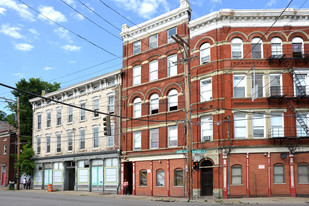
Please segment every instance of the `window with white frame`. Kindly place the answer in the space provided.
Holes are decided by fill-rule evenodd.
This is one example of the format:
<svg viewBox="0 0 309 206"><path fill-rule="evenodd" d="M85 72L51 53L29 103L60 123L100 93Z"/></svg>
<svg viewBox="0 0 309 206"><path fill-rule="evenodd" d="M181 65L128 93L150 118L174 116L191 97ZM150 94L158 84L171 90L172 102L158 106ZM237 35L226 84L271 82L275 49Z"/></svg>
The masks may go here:
<svg viewBox="0 0 309 206"><path fill-rule="evenodd" d="M285 183L284 172L284 165L282 164L275 164L273 167L274 183Z"/></svg>
<svg viewBox="0 0 309 206"><path fill-rule="evenodd" d="M280 38L276 37L275 37L271 39L271 54L273 58L281 58L283 53L282 50L282 40Z"/></svg>
<svg viewBox="0 0 309 206"><path fill-rule="evenodd" d="M246 97L246 76L244 75L234 75L233 78L233 85L234 97L239 98Z"/></svg>
<svg viewBox="0 0 309 206"><path fill-rule="evenodd" d="M177 125L173 126L169 126L168 129L168 147L177 147L178 145L178 130Z"/></svg>
<svg viewBox="0 0 309 206"><path fill-rule="evenodd" d="M252 74L251 77L251 90L252 96L256 97L253 99L259 98L264 96L263 93L263 74Z"/></svg>
<svg viewBox="0 0 309 206"><path fill-rule="evenodd" d="M303 56L304 46L303 46L304 44L303 39L299 37L294 37L292 40L292 45L293 57L300 58Z"/></svg>
<svg viewBox="0 0 309 206"><path fill-rule="evenodd" d="M305 112L297 112L296 121L297 129L297 137L308 137L309 135L309 133L306 133L306 130L301 126L299 122L300 121L306 122L304 123L307 125L309 125L309 113ZM297 119L299 119L299 121L298 121Z"/></svg>
<svg viewBox="0 0 309 206"><path fill-rule="evenodd" d="M265 136L265 114L252 114L252 132L253 138L264 138Z"/></svg>
<svg viewBox="0 0 309 206"><path fill-rule="evenodd" d="M50 153L50 136L46 136L46 153Z"/></svg>
<svg viewBox="0 0 309 206"><path fill-rule="evenodd" d="M42 126L41 119L42 118L41 114L38 114L37 117L37 128L38 130L41 129L41 124Z"/></svg>
<svg viewBox="0 0 309 206"><path fill-rule="evenodd" d="M149 38L149 49L157 48L158 46L158 34L153 34L155 35L151 35Z"/></svg>
<svg viewBox="0 0 309 206"><path fill-rule="evenodd" d="M175 41L172 39L172 36L175 36L177 33L177 29L178 28L174 27L170 29L168 29L168 43L173 42Z"/></svg>
<svg viewBox="0 0 309 206"><path fill-rule="evenodd" d="M58 126L61 125L61 115L62 117L61 111L59 108L57 111L57 124Z"/></svg>
<svg viewBox="0 0 309 206"><path fill-rule="evenodd" d="M150 149L155 149L159 147L159 129L152 129L148 132L150 132Z"/></svg>
<svg viewBox="0 0 309 206"><path fill-rule="evenodd" d="M247 138L247 114L234 114L234 138L236 139L240 139Z"/></svg>
<svg viewBox="0 0 309 206"><path fill-rule="evenodd" d="M168 57L167 59L168 63L167 61L168 65L167 63L168 69L167 74L168 78L169 76L173 76L177 75L177 63L176 65L177 59L177 54L169 56Z"/></svg>
<svg viewBox="0 0 309 206"><path fill-rule="evenodd" d="M51 111L47 111L47 120L46 125L48 128L51 127Z"/></svg>
<svg viewBox="0 0 309 206"><path fill-rule="evenodd" d="M141 67L139 64L137 67L136 65L133 69L133 86L140 85L141 83Z"/></svg>
<svg viewBox="0 0 309 206"><path fill-rule="evenodd" d="M151 94L150 101L150 114L157 114L159 111L159 95L157 94L153 94L152 96Z"/></svg>
<svg viewBox="0 0 309 206"><path fill-rule="evenodd" d="M210 116L207 116L201 117L201 142L209 141L213 140L213 121L212 116L208 115Z"/></svg>
<svg viewBox="0 0 309 206"><path fill-rule="evenodd" d="M73 121L73 107L68 107L68 123L72 123Z"/></svg>
<svg viewBox="0 0 309 206"><path fill-rule="evenodd" d="M133 132L133 149L134 151L139 150L141 150L141 131L135 131L137 132Z"/></svg>
<svg viewBox="0 0 309 206"><path fill-rule="evenodd" d="M3 154L6 155L7 153L7 145L4 145L3 150Z"/></svg>
<svg viewBox="0 0 309 206"><path fill-rule="evenodd" d="M201 80L200 83L200 102L208 101L212 99L212 79L210 78L206 78L208 79Z"/></svg>
<svg viewBox="0 0 309 206"><path fill-rule="evenodd" d="M93 117L98 117L99 115L98 110L99 112L99 99L93 99L93 111L94 109Z"/></svg>
<svg viewBox="0 0 309 206"><path fill-rule="evenodd" d="M273 112L272 111L270 120L271 124L271 130L270 134L271 138L276 137L284 137L284 133L283 118L283 113L277 113Z"/></svg>
<svg viewBox="0 0 309 206"><path fill-rule="evenodd" d="M80 109L80 119L81 121L85 120L85 116L86 118L85 114L86 116L85 111L84 109ZM81 108L85 108L86 106L86 104L85 103L81 103L80 106Z"/></svg>
<svg viewBox="0 0 309 206"><path fill-rule="evenodd" d="M270 96L281 96L282 94L282 89L281 84L282 86L281 74L270 74L269 77L269 82Z"/></svg>
<svg viewBox="0 0 309 206"><path fill-rule="evenodd" d="M257 38L253 38L251 41L251 50L252 58L262 58L263 56L262 44L262 40L261 39L256 37Z"/></svg>
<svg viewBox="0 0 309 206"><path fill-rule="evenodd" d="M147 185L147 170L141 170L140 172L139 179L140 181L138 182L140 182L139 186L146 187Z"/></svg>
<svg viewBox="0 0 309 206"><path fill-rule="evenodd" d="M61 152L61 134L56 134L57 141L56 150L57 153Z"/></svg>
<svg viewBox="0 0 309 206"><path fill-rule="evenodd" d="M93 130L93 148L98 148L99 146L99 128L98 127L94 127Z"/></svg>
<svg viewBox="0 0 309 206"><path fill-rule="evenodd" d="M73 133L70 131L68 131L67 134L68 138L67 136L68 140L68 151L72 151L73 149Z"/></svg>
<svg viewBox="0 0 309 206"><path fill-rule="evenodd" d="M164 170L160 169L156 171L156 186L164 186L165 184L165 177Z"/></svg>
<svg viewBox="0 0 309 206"><path fill-rule="evenodd" d="M115 96L108 96L108 109L109 113L111 113L115 112Z"/></svg>
<svg viewBox="0 0 309 206"><path fill-rule="evenodd" d="M233 165L231 168L231 184L234 185L241 185L242 183L242 166L240 165Z"/></svg>
<svg viewBox="0 0 309 206"><path fill-rule="evenodd" d="M37 150L36 151L37 155L41 154L41 138L39 137L37 137L36 141L37 139Z"/></svg>
<svg viewBox="0 0 309 206"><path fill-rule="evenodd" d="M295 74L294 79L295 79L294 82L294 92L295 96L304 96L309 93L309 81L308 74ZM298 78L298 82L297 80Z"/></svg>
<svg viewBox="0 0 309 206"><path fill-rule="evenodd" d="M205 63L210 62L210 45L209 43L205 43L201 45L200 50L200 64L204 64Z"/></svg>
<svg viewBox="0 0 309 206"><path fill-rule="evenodd" d="M153 60L155 61L151 61L149 64L149 81L154 81L158 79L158 60Z"/></svg>
<svg viewBox="0 0 309 206"><path fill-rule="evenodd" d="M80 129L80 149L85 149L85 129Z"/></svg>
<svg viewBox="0 0 309 206"><path fill-rule="evenodd" d="M141 117L141 100L140 98L136 98L133 103L133 117Z"/></svg>
<svg viewBox="0 0 309 206"><path fill-rule="evenodd" d="M243 41L239 38L234 38L233 40L232 38L231 45L231 58L234 59L241 59L243 56Z"/></svg>
<svg viewBox="0 0 309 206"><path fill-rule="evenodd" d="M309 182L309 168L307 163L299 163L297 168L298 172L298 183L301 184L308 184Z"/></svg>
<svg viewBox="0 0 309 206"><path fill-rule="evenodd" d="M113 147L114 145L114 141L115 127L115 123L113 122L112 121L110 125L111 129L111 134L112 135L108 136L107 141L108 139L107 146L109 147Z"/></svg>
<svg viewBox="0 0 309 206"><path fill-rule="evenodd" d="M174 89L170 91L168 95L168 105L169 111L173 111L178 109L178 94L177 90Z"/></svg>
<svg viewBox="0 0 309 206"><path fill-rule="evenodd" d="M133 43L133 53L134 55L140 53L141 51L141 41L140 40Z"/></svg>

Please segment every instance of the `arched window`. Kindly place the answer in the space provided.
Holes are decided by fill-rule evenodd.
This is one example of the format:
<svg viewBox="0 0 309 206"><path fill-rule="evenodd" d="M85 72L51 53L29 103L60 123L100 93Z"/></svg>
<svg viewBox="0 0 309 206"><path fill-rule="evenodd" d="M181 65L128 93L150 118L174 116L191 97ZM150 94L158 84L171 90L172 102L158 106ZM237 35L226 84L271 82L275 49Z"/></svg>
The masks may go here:
<svg viewBox="0 0 309 206"><path fill-rule="evenodd" d="M274 183L285 183L284 176L284 165L282 164L276 164L273 166L274 172L273 170L274 179Z"/></svg>
<svg viewBox="0 0 309 206"><path fill-rule="evenodd" d="M292 39L292 43L293 57L301 58L303 53L303 39L299 37L296 37Z"/></svg>
<svg viewBox="0 0 309 206"><path fill-rule="evenodd" d="M257 38L253 38L251 41L251 46L252 58L261 58L263 57L262 48L262 41L261 39L256 37Z"/></svg>
<svg viewBox="0 0 309 206"><path fill-rule="evenodd" d="M210 62L210 45L209 43L205 43L201 45L200 50L200 64L201 64L205 63Z"/></svg>
<svg viewBox="0 0 309 206"><path fill-rule="evenodd" d="M231 58L234 59L241 59L243 56L243 41L239 38L234 38L233 40L232 38L231 45L231 55L232 53Z"/></svg>
<svg viewBox="0 0 309 206"><path fill-rule="evenodd" d="M139 177L140 181L140 186L147 186L147 171L145 170L140 170L140 176L139 174L140 179Z"/></svg>
<svg viewBox="0 0 309 206"><path fill-rule="evenodd" d="M178 109L178 94L177 90L174 89L170 91L168 95L168 103L169 111L173 111Z"/></svg>
<svg viewBox="0 0 309 206"><path fill-rule="evenodd" d="M281 58L282 52L282 40L280 38L276 37L275 37L271 39L271 54L273 58Z"/></svg>
<svg viewBox="0 0 309 206"><path fill-rule="evenodd" d="M174 170L174 186L181 186L185 185L183 183L183 169L178 168Z"/></svg>
<svg viewBox="0 0 309 206"><path fill-rule="evenodd" d="M231 168L231 184L234 185L238 185L242 184L242 166L240 165L233 165Z"/></svg>
<svg viewBox="0 0 309 206"><path fill-rule="evenodd" d="M141 100L140 98L136 98L133 103L133 117L140 117L141 115Z"/></svg>
<svg viewBox="0 0 309 206"><path fill-rule="evenodd" d="M156 114L158 113L159 105L159 95L157 94L153 94L152 96L151 94L150 101L150 114Z"/></svg>
<svg viewBox="0 0 309 206"><path fill-rule="evenodd" d="M309 168L307 163L302 163L298 164L298 183L303 184L308 184L309 182Z"/></svg>
<svg viewBox="0 0 309 206"><path fill-rule="evenodd" d="M160 169L156 171L156 186L164 186L165 184L165 179L164 170Z"/></svg>

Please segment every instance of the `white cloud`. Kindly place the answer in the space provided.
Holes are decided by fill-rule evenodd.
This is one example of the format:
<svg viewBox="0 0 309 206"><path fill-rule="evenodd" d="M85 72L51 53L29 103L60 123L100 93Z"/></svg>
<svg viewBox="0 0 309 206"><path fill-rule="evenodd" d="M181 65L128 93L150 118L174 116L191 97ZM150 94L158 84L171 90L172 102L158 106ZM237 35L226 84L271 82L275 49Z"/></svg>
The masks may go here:
<svg viewBox="0 0 309 206"><path fill-rule="evenodd" d="M50 21L48 20L50 19L51 20L55 22L66 22L67 20L65 16L65 15L58 11L54 10L54 8L53 7L41 6L40 5L39 10L42 15L37 16L41 19ZM46 18L50 18L48 19Z"/></svg>
<svg viewBox="0 0 309 206"><path fill-rule="evenodd" d="M138 15L144 18L149 18L156 13L159 7L163 7L165 11L169 11L167 0L112 0L120 4L119 6L123 7L127 10L134 11L132 12L137 12Z"/></svg>
<svg viewBox="0 0 309 206"><path fill-rule="evenodd" d="M76 19L80 21L84 20L85 19L83 15L76 13L71 13L71 17L72 16Z"/></svg>
<svg viewBox="0 0 309 206"><path fill-rule="evenodd" d="M10 27L10 24L3 24L1 27L0 33L2 33L8 36L12 37L16 39L21 39L25 37L18 32L21 30L20 27Z"/></svg>
<svg viewBox="0 0 309 206"><path fill-rule="evenodd" d="M54 69L55 68L49 67L45 67L44 70L46 71Z"/></svg>
<svg viewBox="0 0 309 206"><path fill-rule="evenodd" d="M11 75L19 77L20 79L24 78L24 73L14 73Z"/></svg>
<svg viewBox="0 0 309 206"><path fill-rule="evenodd" d="M3 14L3 16L6 10L5 8L0 7L0 14Z"/></svg>
<svg viewBox="0 0 309 206"><path fill-rule="evenodd" d="M29 29L29 32L34 35L39 35L39 33L34 29Z"/></svg>
<svg viewBox="0 0 309 206"><path fill-rule="evenodd" d="M74 45L65 45L61 48L67 51L78 51L82 48Z"/></svg>
<svg viewBox="0 0 309 206"><path fill-rule="evenodd" d="M69 61L69 64L76 64L77 62L73 60Z"/></svg>
<svg viewBox="0 0 309 206"><path fill-rule="evenodd" d="M73 42L69 34L68 30L67 30L63 28L60 27L54 30L54 31L60 38L65 40L71 43Z"/></svg>
<svg viewBox="0 0 309 206"><path fill-rule="evenodd" d="M222 0L210 0L214 3L222 3Z"/></svg>
<svg viewBox="0 0 309 206"><path fill-rule="evenodd" d="M64 0L67 4L74 5L75 5L75 1L73 0Z"/></svg>
<svg viewBox="0 0 309 206"><path fill-rule="evenodd" d="M21 17L27 20L34 21L35 21L35 19L31 12L30 12L28 7L26 5L22 4L17 4L15 1L11 0L0 0L0 6L10 9L12 9L16 11Z"/></svg>
<svg viewBox="0 0 309 206"><path fill-rule="evenodd" d="M29 51L33 49L33 46L29 44L25 43L20 43L22 44L15 44L15 48L18 50L25 51Z"/></svg>
<svg viewBox="0 0 309 206"><path fill-rule="evenodd" d="M270 0L266 5L266 7L271 7L276 4L276 0Z"/></svg>

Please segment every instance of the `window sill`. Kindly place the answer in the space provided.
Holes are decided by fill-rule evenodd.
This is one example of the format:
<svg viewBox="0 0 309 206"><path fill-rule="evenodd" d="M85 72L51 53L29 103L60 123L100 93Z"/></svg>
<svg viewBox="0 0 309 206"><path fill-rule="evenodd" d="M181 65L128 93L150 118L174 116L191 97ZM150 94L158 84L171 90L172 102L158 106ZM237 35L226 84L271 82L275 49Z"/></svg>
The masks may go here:
<svg viewBox="0 0 309 206"><path fill-rule="evenodd" d="M73 153L73 151L67 151L67 153Z"/></svg>
<svg viewBox="0 0 309 206"><path fill-rule="evenodd" d="M52 129L52 127L46 127L46 130Z"/></svg>
<svg viewBox="0 0 309 206"><path fill-rule="evenodd" d="M245 186L242 184L230 184L230 186Z"/></svg>
<svg viewBox="0 0 309 206"><path fill-rule="evenodd" d="M43 129L36 129L36 132L39 132Z"/></svg>
<svg viewBox="0 0 309 206"><path fill-rule="evenodd" d="M183 188L185 186L174 186L172 187L179 188Z"/></svg>
<svg viewBox="0 0 309 206"><path fill-rule="evenodd" d="M83 123L87 121L85 120L80 120L79 123Z"/></svg>
<svg viewBox="0 0 309 206"><path fill-rule="evenodd" d="M138 186L141 188L147 188L149 186Z"/></svg>
<svg viewBox="0 0 309 206"><path fill-rule="evenodd" d="M79 152L86 152L88 150L84 149L79 149Z"/></svg>
<svg viewBox="0 0 309 206"><path fill-rule="evenodd" d="M67 125L72 125L74 123L72 122L68 122Z"/></svg>
<svg viewBox="0 0 309 206"><path fill-rule="evenodd" d="M287 183L272 183L275 185L285 185Z"/></svg>
<svg viewBox="0 0 309 206"><path fill-rule="evenodd" d="M56 125L56 128L62 127L62 125Z"/></svg>
<svg viewBox="0 0 309 206"><path fill-rule="evenodd" d="M92 120L96 120L100 118L98 115L97 117L93 117Z"/></svg>

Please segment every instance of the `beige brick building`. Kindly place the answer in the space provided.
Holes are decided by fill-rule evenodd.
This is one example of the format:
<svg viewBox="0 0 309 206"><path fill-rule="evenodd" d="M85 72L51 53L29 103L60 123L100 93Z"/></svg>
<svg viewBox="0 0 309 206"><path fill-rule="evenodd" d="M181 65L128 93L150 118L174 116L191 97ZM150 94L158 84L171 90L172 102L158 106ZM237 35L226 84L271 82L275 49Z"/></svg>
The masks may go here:
<svg viewBox="0 0 309 206"><path fill-rule="evenodd" d="M119 180L119 167L120 123L121 119L117 117L121 114L119 102L121 85L121 70L117 70L110 73L96 77L63 89L44 95L45 98L53 99L61 102L90 110L99 111L99 113L91 112L74 107L40 98L35 98L30 100L33 108L33 148L35 152L34 160L37 163L34 176L34 188L40 189L47 188L48 184L53 184L54 189L59 190L85 190L89 191L118 192ZM103 117L107 116L103 114L110 114L111 124L111 136L104 135Z"/></svg>

